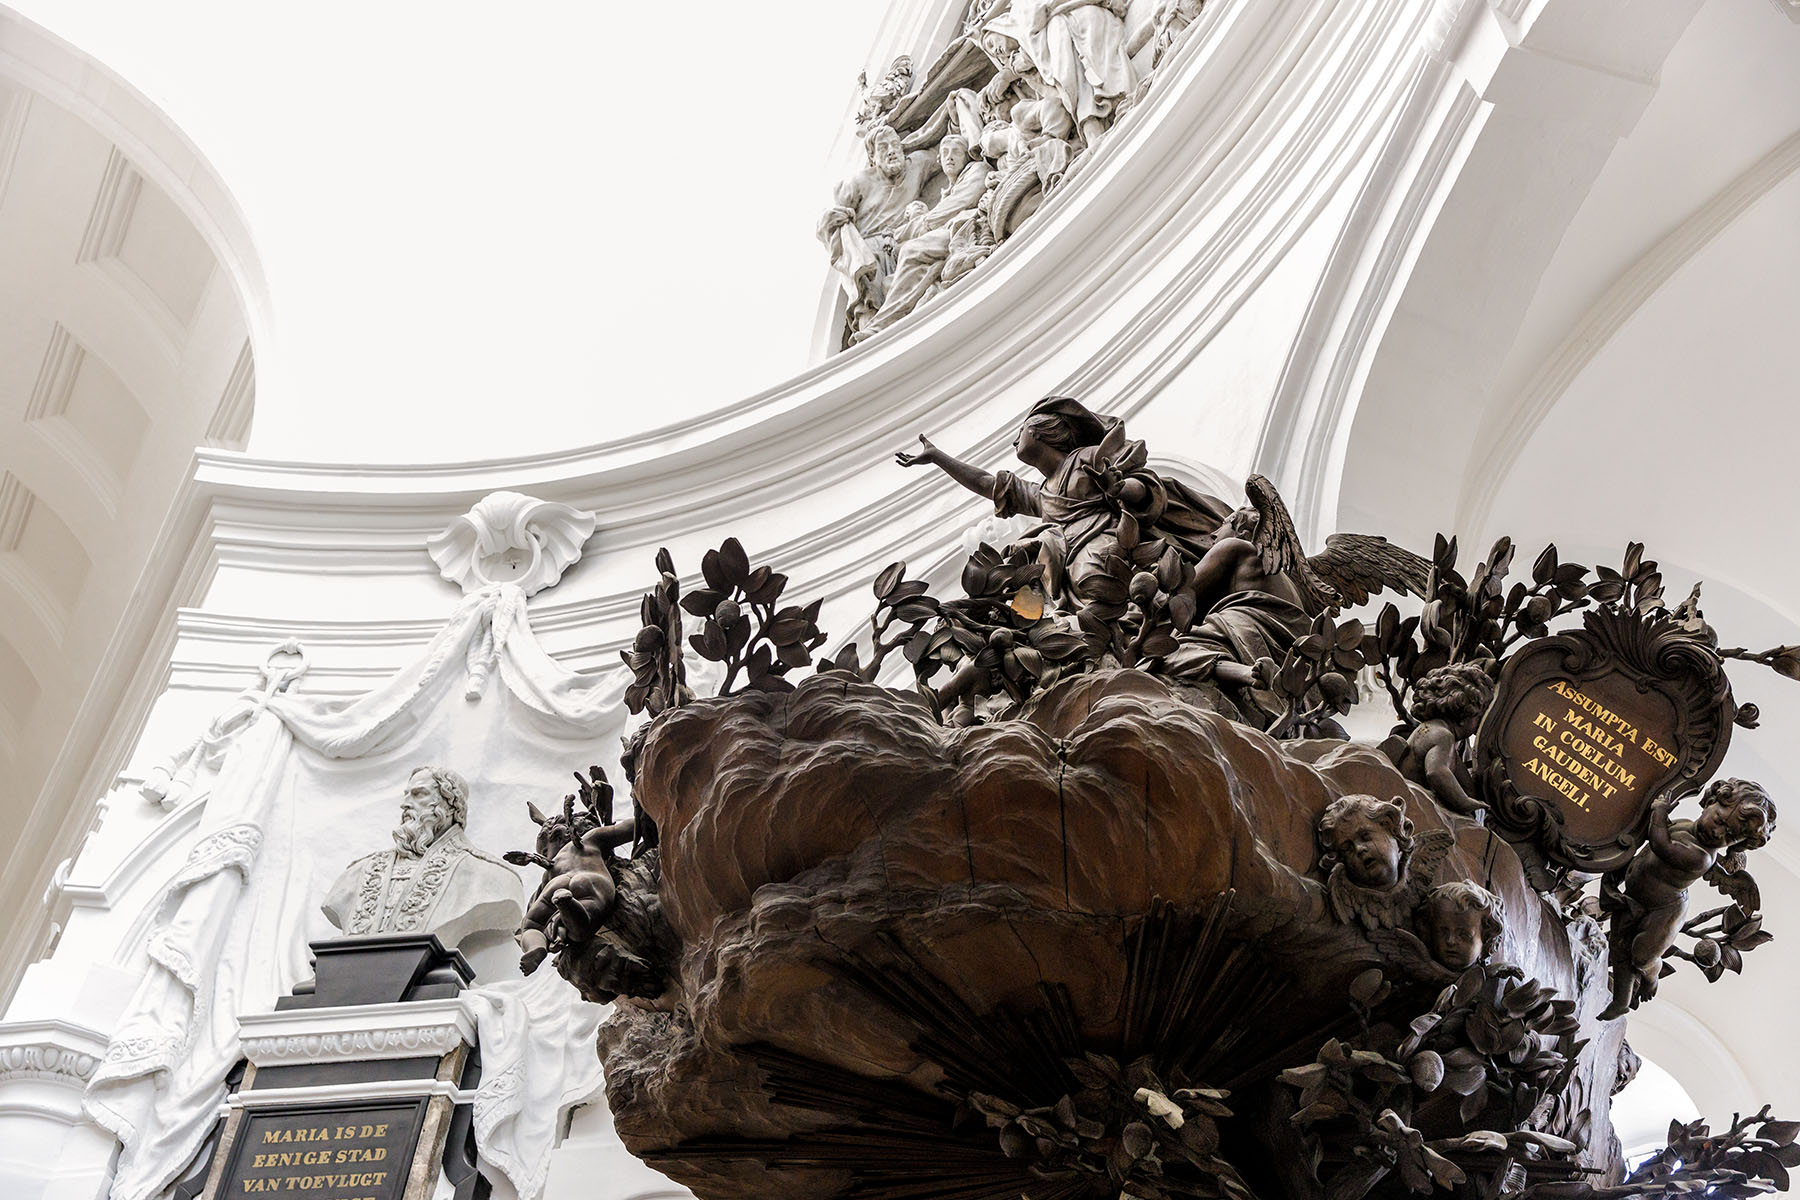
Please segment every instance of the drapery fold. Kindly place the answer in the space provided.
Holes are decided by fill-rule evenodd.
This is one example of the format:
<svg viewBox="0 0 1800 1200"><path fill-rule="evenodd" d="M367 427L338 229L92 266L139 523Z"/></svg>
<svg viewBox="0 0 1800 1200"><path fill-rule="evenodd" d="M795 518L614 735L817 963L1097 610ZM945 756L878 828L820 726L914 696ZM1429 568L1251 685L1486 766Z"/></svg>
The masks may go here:
<svg viewBox="0 0 1800 1200"><path fill-rule="evenodd" d="M146 972L88 1087L84 1109L123 1144L112 1192L114 1200L151 1200L183 1172L207 1136L226 1094L224 1080L240 1056L236 1019L243 1013L267 1011L309 973L308 938L326 933L316 912L326 882L351 859L359 842L382 846L396 809L387 799L417 760L452 765L471 779L470 825L478 843L497 850L530 843L522 800L559 794L573 765L613 761L624 721L622 672L583 676L558 665L535 640L522 591L502 583L468 595L418 659L363 696L329 701L301 694L244 694L233 704L232 719L211 742L194 791L206 794L197 840L160 897L149 925ZM522 1055L507 1021L540 1021L546 1037L584 1031L589 1015L571 988L540 985L486 1001L485 1029ZM520 1141L492 1160L520 1185L507 1161L548 1154ZM546 1137L536 1120L488 1118L493 1129ZM547 1043L528 1051L547 1062L573 1051Z"/></svg>

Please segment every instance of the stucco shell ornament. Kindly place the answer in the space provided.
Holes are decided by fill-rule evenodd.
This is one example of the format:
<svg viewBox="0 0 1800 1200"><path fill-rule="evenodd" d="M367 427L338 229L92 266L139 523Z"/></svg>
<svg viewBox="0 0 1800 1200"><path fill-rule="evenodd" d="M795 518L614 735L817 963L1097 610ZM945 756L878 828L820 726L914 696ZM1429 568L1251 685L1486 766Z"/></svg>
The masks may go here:
<svg viewBox="0 0 1800 1200"><path fill-rule="evenodd" d="M581 557L583 546L597 523L592 513L514 492L502 491L490 494L425 543L443 578L460 586L466 595L496 583L514 584L528 597L556 584L564 572Z"/></svg>

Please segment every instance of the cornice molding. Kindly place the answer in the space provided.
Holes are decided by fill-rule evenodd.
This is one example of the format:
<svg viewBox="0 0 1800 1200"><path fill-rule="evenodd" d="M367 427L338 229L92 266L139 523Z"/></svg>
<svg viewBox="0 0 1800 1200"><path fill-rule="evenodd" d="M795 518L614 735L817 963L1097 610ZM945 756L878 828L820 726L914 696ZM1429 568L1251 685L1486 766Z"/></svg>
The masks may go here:
<svg viewBox="0 0 1800 1200"><path fill-rule="evenodd" d="M339 1061L441 1056L464 1044L476 1044L475 1024L459 999L447 999L316 1009L299 1009L244 1016L238 1020L243 1055L258 1067Z"/></svg>
<svg viewBox="0 0 1800 1200"><path fill-rule="evenodd" d="M53 1019L0 1023L0 1088L15 1080L38 1080L62 1084L79 1090L85 1087L105 1051L106 1040L93 1032L72 1023Z"/></svg>

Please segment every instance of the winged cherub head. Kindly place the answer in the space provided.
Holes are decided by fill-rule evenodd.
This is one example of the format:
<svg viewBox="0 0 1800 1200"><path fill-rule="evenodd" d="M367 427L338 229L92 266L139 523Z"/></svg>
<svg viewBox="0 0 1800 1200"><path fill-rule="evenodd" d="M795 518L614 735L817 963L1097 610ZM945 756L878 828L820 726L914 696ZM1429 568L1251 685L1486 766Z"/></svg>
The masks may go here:
<svg viewBox="0 0 1800 1200"><path fill-rule="evenodd" d="M1246 505L1234 510L1214 533L1217 538L1232 537L1247 540L1254 539L1260 524L1260 515L1254 507Z"/></svg>
<svg viewBox="0 0 1800 1200"><path fill-rule="evenodd" d="M1332 875L1340 869L1351 883L1367 889L1392 889L1404 879L1406 862L1414 846L1413 826L1398 804L1370 795L1349 795L1335 801L1325 809L1318 823L1318 839L1321 847L1320 868Z"/></svg>
<svg viewBox="0 0 1800 1200"><path fill-rule="evenodd" d="M1492 955L1503 932L1504 908L1499 898L1487 889L1466 881L1454 881L1434 887L1427 900L1424 922L1432 955L1440 965L1460 972L1486 960Z"/></svg>

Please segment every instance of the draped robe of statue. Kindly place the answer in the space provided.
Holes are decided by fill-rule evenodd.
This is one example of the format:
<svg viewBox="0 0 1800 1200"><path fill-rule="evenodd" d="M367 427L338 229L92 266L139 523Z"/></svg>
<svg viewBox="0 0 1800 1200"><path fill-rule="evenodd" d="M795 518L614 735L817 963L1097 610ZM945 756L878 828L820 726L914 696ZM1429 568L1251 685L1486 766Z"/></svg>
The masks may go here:
<svg viewBox="0 0 1800 1200"><path fill-rule="evenodd" d="M485 929L512 929L523 914L522 887L515 871L503 861L470 844L461 826L453 825L438 835L420 856L408 855L391 848L358 858L335 881L322 906L327 915L347 936L381 933L434 933L448 947L454 947L467 935Z"/></svg>
<svg viewBox="0 0 1800 1200"><path fill-rule="evenodd" d="M1041 10L1052 9L1062 0L1015 0L1011 14L1014 22L1006 31L1016 37L1046 83L1055 91L1079 128L1093 120L1109 121L1114 115L1117 102L1131 95L1138 81L1126 50L1126 0L1097 0L1048 17L1041 27L1035 29Z"/></svg>
<svg viewBox="0 0 1800 1200"><path fill-rule="evenodd" d="M1163 658L1159 674L1182 683L1211 683L1216 664L1223 660L1253 666L1260 658L1269 658L1279 665L1296 642L1310 632L1312 619L1304 609L1287 598L1266 590L1246 590L1229 594L1219 600L1179 641L1179 647ZM1232 693L1247 720L1265 727L1281 710L1280 700L1272 691L1248 686Z"/></svg>
<svg viewBox="0 0 1800 1200"><path fill-rule="evenodd" d="M1046 524L1032 534L1041 538L1049 535L1060 539L1062 570L1049 580L1051 595L1070 594L1084 600L1083 583L1095 575L1105 573L1100 562L1116 545L1119 511L1115 501L1106 495L1088 472L1104 468L1108 462L1131 457L1141 448L1142 442L1122 442L1116 449L1103 444L1086 445L1071 452L1057 471L1041 485L1032 483L1005 469L995 472L993 497L998 517L1026 514L1044 518ZM1203 556L1219 526L1229 517L1234 507L1222 499L1198 492L1176 480L1158 477L1155 482L1166 491L1167 505L1142 533L1143 538L1162 537L1195 558Z"/></svg>

